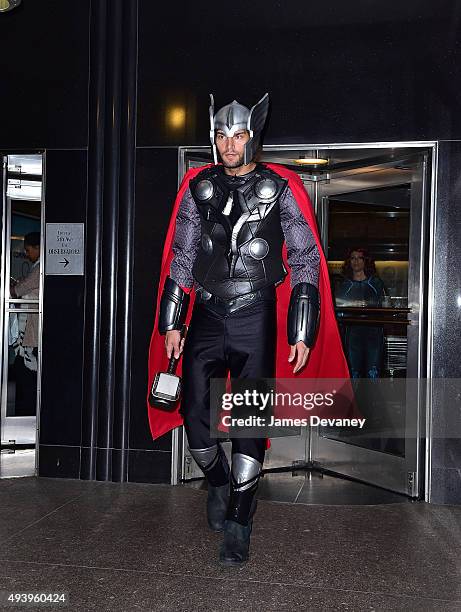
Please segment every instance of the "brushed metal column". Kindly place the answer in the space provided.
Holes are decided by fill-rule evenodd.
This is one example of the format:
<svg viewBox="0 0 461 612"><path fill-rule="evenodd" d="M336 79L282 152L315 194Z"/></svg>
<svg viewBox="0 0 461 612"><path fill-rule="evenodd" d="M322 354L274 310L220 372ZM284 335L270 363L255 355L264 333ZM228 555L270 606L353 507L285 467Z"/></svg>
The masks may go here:
<svg viewBox="0 0 461 612"><path fill-rule="evenodd" d="M125 1L121 0L93 0L91 11L90 87L89 98L90 109L88 172L89 178L87 220L87 274L86 279L84 377L83 384L81 478L89 479L123 481L127 479L132 301L132 285L134 185L137 41L138 0Z"/></svg>
<svg viewBox="0 0 461 612"><path fill-rule="evenodd" d="M131 337L131 322L134 318L133 307L134 230L135 176L136 142L137 45L138 17L138 0L132 0L124 3L124 35L122 97L121 104L119 211L118 267L117 288L117 326L115 375L114 437L113 441L114 447L121 450L113 457L112 480L126 481L128 473L129 422L130 414L131 356L132 347Z"/></svg>
<svg viewBox="0 0 461 612"><path fill-rule="evenodd" d="M96 480L112 480L112 463L116 340L117 280L118 264L117 260L118 242L117 230L118 224L120 157L120 136L122 49L122 0L112 0L108 3L107 20L108 29L106 61L106 130L104 148L104 185L102 239L102 253L101 304L99 382L97 450Z"/></svg>
<svg viewBox="0 0 461 612"><path fill-rule="evenodd" d="M101 279L102 275L101 255L102 251L102 228L104 185L104 156L106 89L105 83L106 73L107 0L100 0L91 3L90 25L89 133L88 164L88 188L86 222L85 313L82 414L82 428L80 476L83 479L94 479L96 474L96 458L99 392L100 328Z"/></svg>

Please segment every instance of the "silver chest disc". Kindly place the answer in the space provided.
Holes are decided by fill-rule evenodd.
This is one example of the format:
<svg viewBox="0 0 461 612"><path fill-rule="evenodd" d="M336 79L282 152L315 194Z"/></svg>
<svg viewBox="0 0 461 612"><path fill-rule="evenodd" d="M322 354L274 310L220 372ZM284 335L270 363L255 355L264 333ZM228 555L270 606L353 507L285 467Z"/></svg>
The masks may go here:
<svg viewBox="0 0 461 612"><path fill-rule="evenodd" d="M250 256L257 260L260 260L267 256L269 250L269 246L266 240L259 238L255 238L250 241L249 246L249 252Z"/></svg>
<svg viewBox="0 0 461 612"><path fill-rule="evenodd" d="M214 190L213 183L207 179L199 181L197 185L195 190L196 196L200 201L204 201L208 200L213 196Z"/></svg>
<svg viewBox="0 0 461 612"><path fill-rule="evenodd" d="M264 200L268 200L274 197L277 191L277 186L274 180L269 178L265 178L258 181L255 185L255 192L258 198Z"/></svg>

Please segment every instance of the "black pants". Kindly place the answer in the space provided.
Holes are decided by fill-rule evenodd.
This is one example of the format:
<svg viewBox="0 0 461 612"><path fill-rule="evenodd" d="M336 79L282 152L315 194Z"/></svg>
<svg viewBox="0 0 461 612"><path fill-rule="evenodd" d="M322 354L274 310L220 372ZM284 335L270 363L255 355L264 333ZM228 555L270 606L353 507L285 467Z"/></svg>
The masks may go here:
<svg viewBox="0 0 461 612"><path fill-rule="evenodd" d="M273 378L275 374L276 324L276 301L261 299L228 315L219 315L204 304L195 304L184 348L183 363L183 391L182 412L190 448L198 449L212 447L217 441L210 437L210 378L226 378L229 370L231 378ZM256 459L262 464L264 460L266 442L265 438L232 438L232 453L243 453Z"/></svg>
<svg viewBox="0 0 461 612"><path fill-rule="evenodd" d="M382 326L348 325L345 331L345 348L352 378L378 378L381 374L383 362L384 335Z"/></svg>

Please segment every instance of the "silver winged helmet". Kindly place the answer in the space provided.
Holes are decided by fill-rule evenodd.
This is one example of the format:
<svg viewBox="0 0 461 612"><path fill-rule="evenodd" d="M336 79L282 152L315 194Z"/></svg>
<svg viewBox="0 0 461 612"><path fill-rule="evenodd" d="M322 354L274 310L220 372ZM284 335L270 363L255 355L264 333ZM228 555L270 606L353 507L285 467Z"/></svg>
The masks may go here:
<svg viewBox="0 0 461 612"><path fill-rule="evenodd" d="M264 127L267 117L269 106L269 94L267 93L250 109L235 100L218 110L215 115L214 108L214 96L210 94L211 103L209 108L210 124L210 139L212 147L215 165L218 163L218 156L215 136L218 129L224 132L226 136L231 137L235 134L237 130L244 129L249 131L250 138L245 145L244 152L244 165L249 164L253 159L260 143L261 133Z"/></svg>

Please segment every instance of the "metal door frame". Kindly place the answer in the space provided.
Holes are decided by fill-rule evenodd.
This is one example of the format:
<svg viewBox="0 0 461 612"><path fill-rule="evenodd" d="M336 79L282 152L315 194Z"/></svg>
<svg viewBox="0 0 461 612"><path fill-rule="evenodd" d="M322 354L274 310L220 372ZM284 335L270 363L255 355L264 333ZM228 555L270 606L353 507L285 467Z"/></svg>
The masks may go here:
<svg viewBox="0 0 461 612"><path fill-rule="evenodd" d="M38 151L9 151L5 150L0 152L3 174L2 195L2 225L1 238L2 242L1 263L2 276L0 286L0 330L3 348L0 352L0 417L3 422L3 413L5 409L5 418L18 418L35 420L35 461L34 474L38 475L38 459L41 400L42 346L43 318L43 299L45 264L45 210L46 204L45 200L46 186L46 152L42 150ZM29 309L28 312L38 314L38 343L39 348L37 363L37 394L36 417L6 417L7 388L8 372L7 351L8 318L10 311L9 305L13 303L34 303L38 300L21 300L9 298L9 292L6 283L10 281L6 277L5 271L10 270L11 200L20 199L25 200L38 201L37 199L24 197L16 198L7 195L8 181L8 157L14 155L41 156L42 165L40 208L40 283L37 309ZM0 423L0 436L3 441L3 436ZM27 175L24 175L24 180L27 180Z"/></svg>
<svg viewBox="0 0 461 612"><path fill-rule="evenodd" d="M420 455L420 441L425 415L423 409L424 395L418 390L414 410L405 410L405 432L414 434L414 438L405 436L405 456L401 457L380 451L350 444L347 440L339 440L321 436L317 429L314 435L314 458L322 467L326 467L345 475L367 482L373 482L373 475L380 472L381 478L374 484L414 497L419 495L421 466ZM410 324L407 328L408 348L407 354L412 358L407 367L407 379L420 379L425 377L424 348L424 315L426 306L424 302L424 273L427 227L426 221L428 208L427 188L427 152L418 152L417 156L408 154L404 157L395 159L389 164L376 164L367 166L367 171L372 173L403 162L409 164L408 170L412 171L412 186L410 210L410 228L409 241L410 253L408 275L408 294L413 300L409 307L413 306L417 313L409 313ZM337 194L321 196L322 235L324 249L328 239L328 212L329 198ZM410 322L418 323L417 331ZM359 176L363 173L355 173Z"/></svg>
<svg viewBox="0 0 461 612"><path fill-rule="evenodd" d="M419 327L420 338L425 337L425 346L420 345L420 350L425 350L426 356L425 366L427 379L432 378L433 332L434 268L434 249L436 224L438 152L438 141L384 141L378 142L344 143L309 143L278 145L264 145L264 152L276 152L319 149L324 150L347 149L429 149L431 153L431 163L427 170L428 180L430 180L430 191L427 199L428 215L427 221L428 225L427 252L428 261L427 304L420 304L420 317L426 308L426 328ZM425 425L424 436L426 442L424 452L425 492L425 501L429 500L429 472L431 456L431 446L430 429L432 405L431 394L427 393L423 408L425 408L424 421ZM173 429L172 447L171 484L177 484L182 476L184 443L181 428ZM209 151L209 146L184 146L178 148L178 186L185 172L186 157L194 153L203 153ZM306 437L306 453L304 458L306 462L313 458L312 431ZM316 214L319 208L318 195L318 190L314 189L311 194L314 198L313 204ZM423 461L418 461L418 472L422 466Z"/></svg>

